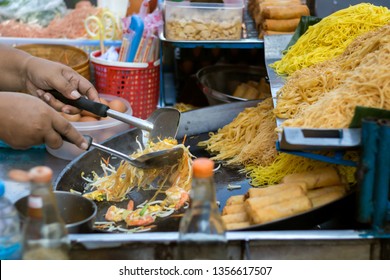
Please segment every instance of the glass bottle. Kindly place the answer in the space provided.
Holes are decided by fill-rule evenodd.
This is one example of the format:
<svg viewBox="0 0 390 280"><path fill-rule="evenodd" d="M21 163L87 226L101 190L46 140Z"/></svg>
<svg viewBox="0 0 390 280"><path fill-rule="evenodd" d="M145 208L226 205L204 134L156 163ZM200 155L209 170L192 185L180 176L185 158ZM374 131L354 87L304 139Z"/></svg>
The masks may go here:
<svg viewBox="0 0 390 280"><path fill-rule="evenodd" d="M4 196L5 191L5 187L4 183L0 180L0 260L12 260L21 259L22 245L21 230L20 225L20 221L18 213L15 207L11 201Z"/></svg>
<svg viewBox="0 0 390 280"><path fill-rule="evenodd" d="M191 201L190 206L186 211L180 222L179 231L179 241L178 246L180 259L228 259L227 248L227 242L224 225L216 202L216 193L213 175L214 162L207 158L196 158L193 163L193 174L191 194Z"/></svg>
<svg viewBox="0 0 390 280"><path fill-rule="evenodd" d="M68 253L69 243L68 234L63 220L59 214L56 200L52 188L52 178L53 172L49 167L43 166L38 166L31 169L29 172L31 183L31 193L28 198L28 207L27 218L24 225L23 236L24 240L23 253L23 259L47 260L52 259L58 260L69 259Z"/></svg>

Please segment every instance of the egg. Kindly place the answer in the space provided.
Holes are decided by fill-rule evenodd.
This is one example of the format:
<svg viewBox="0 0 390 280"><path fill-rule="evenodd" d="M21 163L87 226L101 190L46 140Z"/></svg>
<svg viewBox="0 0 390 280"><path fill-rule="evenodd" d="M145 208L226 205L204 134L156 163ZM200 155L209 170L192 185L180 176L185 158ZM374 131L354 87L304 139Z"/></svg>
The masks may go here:
<svg viewBox="0 0 390 280"><path fill-rule="evenodd" d="M80 114L68 114L61 112L61 115L69 121L72 122L76 122L80 120L81 116Z"/></svg>
<svg viewBox="0 0 390 280"><path fill-rule="evenodd" d="M108 101L105 99L101 97L99 98L100 102L101 103L105 105L109 106L109 101Z"/></svg>
<svg viewBox="0 0 390 280"><path fill-rule="evenodd" d="M81 114L81 117L86 116L93 117L97 119L99 118L99 116L95 114L85 110L82 110L80 114Z"/></svg>
<svg viewBox="0 0 390 280"><path fill-rule="evenodd" d="M91 116L82 116L79 120L79 122L88 122L97 121L100 120L96 118Z"/></svg>
<svg viewBox="0 0 390 280"><path fill-rule="evenodd" d="M127 111L127 107L126 106L122 101L117 99L114 99L110 101L109 104L110 109L124 113Z"/></svg>

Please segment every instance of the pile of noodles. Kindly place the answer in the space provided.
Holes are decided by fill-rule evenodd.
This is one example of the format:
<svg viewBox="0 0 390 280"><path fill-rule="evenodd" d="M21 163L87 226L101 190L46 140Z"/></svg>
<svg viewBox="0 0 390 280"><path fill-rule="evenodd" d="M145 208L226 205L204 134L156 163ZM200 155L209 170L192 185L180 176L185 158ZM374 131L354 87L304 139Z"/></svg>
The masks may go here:
<svg viewBox="0 0 390 280"><path fill-rule="evenodd" d="M221 160L226 160L226 164L231 165L246 164L250 163L255 164L267 164L272 162L276 155L275 142L277 139L277 134L275 133L276 121L272 112L273 106L271 98L267 98L255 107L247 108L242 112L230 123L217 131L217 133L210 133L210 139L198 143L199 146L204 146L206 150L215 155L211 158L216 161Z"/></svg>
<svg viewBox="0 0 390 280"><path fill-rule="evenodd" d="M349 183L355 183L356 181L355 175L356 171L356 167L334 164L305 157L284 153L278 153L273 162L267 165L256 165L252 164L245 166L245 171L250 179L250 184L255 187L258 187L276 184L280 182L285 176L289 174L305 172L328 166L332 166L338 170L340 175ZM349 152L344 155L344 159L347 160L357 162L359 158L357 152ZM322 155L331 157L335 156L331 152L327 152Z"/></svg>
<svg viewBox="0 0 390 280"><path fill-rule="evenodd" d="M272 113L272 99L270 98L260 103L255 107L247 108L236 117L233 121L222 128L216 133L210 133L210 139L199 143L200 146L205 146L207 150L215 154L212 160L223 160L226 165L244 164L244 169L241 170L246 173L250 178L252 186L257 187L278 183L282 178L288 174L299 172L308 171L317 168L331 165L337 168L342 175L347 178L348 182L355 182L354 174L357 168L346 166L340 166L284 153L277 152L275 142L277 139L277 135L275 131L276 125L275 117ZM345 159L356 161L357 157L356 154L348 154ZM334 156L329 153L325 153L324 156Z"/></svg>
<svg viewBox="0 0 390 280"><path fill-rule="evenodd" d="M324 18L318 23L309 27L307 31L301 36L293 46L291 46L280 60L271 65L279 75L290 75L296 71L307 67L333 58L341 54L352 41L360 35L387 24L390 20L390 12L386 7L382 7L367 3L362 3L338 11Z"/></svg>
<svg viewBox="0 0 390 280"><path fill-rule="evenodd" d="M386 42L385 37L389 36L389 25L364 34L359 37L350 44L343 54L334 59L305 68L296 72L287 78L285 85L278 91L278 100L274 113L278 118L287 119L294 117L298 112L302 111L310 105L316 102L324 95L336 88L344 84L353 73L353 70L362 63L366 63L364 59L368 54L378 51Z"/></svg>
<svg viewBox="0 0 390 280"><path fill-rule="evenodd" d="M386 25L378 30L370 32L359 38L352 44L342 56L328 63L328 68L323 66L323 76L319 73L313 76L312 81L316 81L321 77L323 82L317 89L316 95L314 94L309 82L306 85L300 86L299 92L294 91L288 92L285 88L279 99L284 102L285 108L289 103L291 107L308 92L313 97L311 102L304 102L295 107L295 113L293 117L283 122L283 126L287 126L307 128L347 128L352 120L356 106L361 106L390 110L390 73L389 69L390 61L390 25ZM310 81L309 73L316 73L318 67L309 67L303 71L307 77L306 81ZM299 79L299 73L296 74L295 79ZM332 84L332 86L326 87L327 84Z"/></svg>

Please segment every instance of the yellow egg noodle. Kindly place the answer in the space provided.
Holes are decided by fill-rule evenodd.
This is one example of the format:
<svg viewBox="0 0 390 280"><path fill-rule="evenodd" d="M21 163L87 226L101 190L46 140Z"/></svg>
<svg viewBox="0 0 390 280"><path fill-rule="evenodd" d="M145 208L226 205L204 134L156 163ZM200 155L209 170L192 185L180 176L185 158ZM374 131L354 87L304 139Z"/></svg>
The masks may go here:
<svg viewBox="0 0 390 280"><path fill-rule="evenodd" d="M376 36L371 36L370 40L364 40L364 45L339 62L339 67L346 70L353 63L354 69L341 73L337 73L341 78L342 82L339 83L338 87L319 97L318 101L298 112L296 116L283 122L282 126L287 126L309 128L347 128L352 120L356 106L362 106L390 110L390 73L389 69L390 61L390 25L388 25L373 33Z"/></svg>
<svg viewBox="0 0 390 280"><path fill-rule="evenodd" d="M307 67L333 58L341 54L352 41L358 36L388 23L390 19L390 12L386 7L382 7L367 3L361 3L338 11L324 18L318 23L309 27L307 31L300 37L294 45L290 47L280 60L271 65L279 75L290 75L296 71Z"/></svg>
<svg viewBox="0 0 390 280"><path fill-rule="evenodd" d="M250 180L250 184L254 187L260 187L280 183L283 177L289 174L304 172L327 166L332 166L338 169L339 173L345 178L347 182L352 183L356 182L355 176L356 168L348 166L333 164L308 158L281 152L277 154L275 159L270 165L260 165L250 164L245 166L245 170ZM344 160L351 160L356 162L358 160L358 156L357 152L349 152L344 155ZM332 153L327 152L322 154L326 156L333 156Z"/></svg>
<svg viewBox="0 0 390 280"><path fill-rule="evenodd" d="M294 117L299 112L304 110L305 108L314 103L321 97L332 90L340 86L348 80L349 76L353 75L352 71L360 64L364 62L364 58L370 53L376 51L384 43L382 38L388 36L389 30L388 24L384 27L365 33L354 40L347 48L343 54L334 59L317 64L311 66L295 72L287 78L283 87L277 93L278 100L274 113L278 118L287 119Z"/></svg>
<svg viewBox="0 0 390 280"><path fill-rule="evenodd" d="M256 164L267 164L273 161L276 154L275 142L277 138L275 131L276 125L276 121L274 115L272 114L273 106L271 98L267 98L255 107L247 108L242 112L230 123L217 131L217 133L210 133L210 139L198 143L199 146L204 146L210 153L215 154L212 158L214 160L225 160L227 164L246 164L250 162Z"/></svg>

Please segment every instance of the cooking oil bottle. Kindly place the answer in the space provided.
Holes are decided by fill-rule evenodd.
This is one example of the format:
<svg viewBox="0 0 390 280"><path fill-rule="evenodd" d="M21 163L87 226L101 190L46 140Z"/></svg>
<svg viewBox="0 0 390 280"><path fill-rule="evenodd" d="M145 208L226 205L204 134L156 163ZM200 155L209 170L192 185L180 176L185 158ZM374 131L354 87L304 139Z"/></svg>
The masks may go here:
<svg viewBox="0 0 390 280"><path fill-rule="evenodd" d="M190 195L191 199L190 207L186 211L180 222L179 231L179 239L178 246L180 259L228 259L227 246L227 240L225 234L225 230L216 201L216 193L213 175L214 162L207 158L196 158L193 163L193 174L192 187Z"/></svg>
<svg viewBox="0 0 390 280"><path fill-rule="evenodd" d="M55 197L52 188L52 171L49 167L43 166L38 166L31 169L29 172L31 183L31 192L28 198L28 207L27 218L24 225L23 236L24 240L23 245L23 259L36 260L58 260L69 259L68 251L69 245L68 234L64 222L59 214Z"/></svg>

